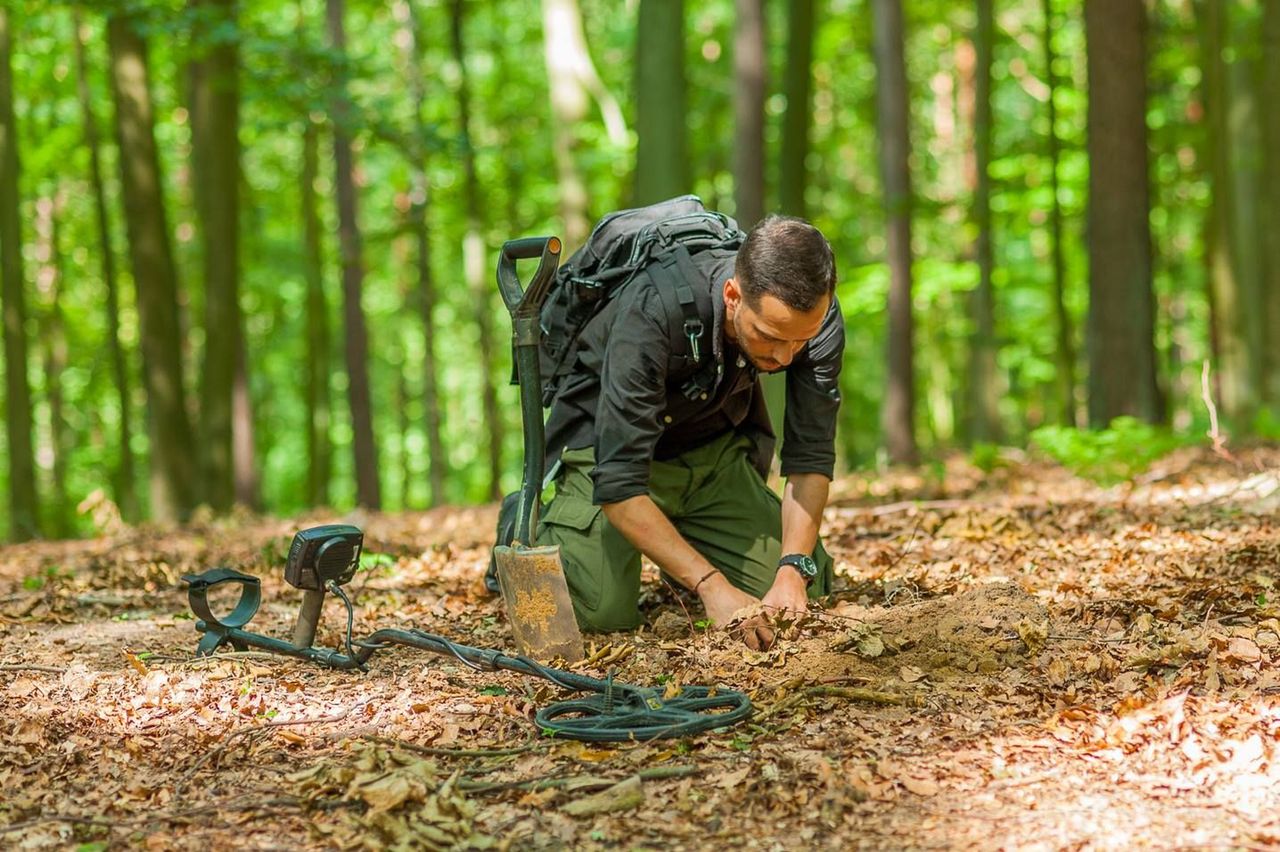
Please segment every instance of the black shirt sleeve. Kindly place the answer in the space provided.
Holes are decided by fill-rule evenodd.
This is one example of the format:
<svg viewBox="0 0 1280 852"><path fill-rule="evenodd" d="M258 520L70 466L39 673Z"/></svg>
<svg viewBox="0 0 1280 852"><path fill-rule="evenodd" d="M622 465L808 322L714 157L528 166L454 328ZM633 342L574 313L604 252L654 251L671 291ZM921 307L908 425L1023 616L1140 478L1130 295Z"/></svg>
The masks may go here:
<svg viewBox="0 0 1280 852"><path fill-rule="evenodd" d="M839 376L842 365L845 335L843 318L837 301L833 299L831 307L817 336L810 341L787 371L783 441L780 454L782 476L805 473L818 473L832 478L834 473L837 414L840 403Z"/></svg>
<svg viewBox="0 0 1280 852"><path fill-rule="evenodd" d="M616 503L648 492L650 469L655 447L663 429L661 417L666 404L666 382L671 350L667 322L659 295L650 287L630 287L621 297L623 301L613 322L601 369L601 391L594 423L596 464L593 474L593 502L598 505Z"/></svg>

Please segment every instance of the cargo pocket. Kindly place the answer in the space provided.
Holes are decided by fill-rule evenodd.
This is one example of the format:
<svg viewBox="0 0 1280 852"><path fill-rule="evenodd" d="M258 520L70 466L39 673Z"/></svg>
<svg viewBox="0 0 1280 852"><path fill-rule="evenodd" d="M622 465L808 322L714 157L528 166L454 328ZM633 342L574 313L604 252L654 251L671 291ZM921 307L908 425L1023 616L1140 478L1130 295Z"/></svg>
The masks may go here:
<svg viewBox="0 0 1280 852"><path fill-rule="evenodd" d="M598 609L601 601L603 586L601 573L603 560L603 544L600 520L601 508L580 497L561 493L551 502L541 520L542 526L539 536L539 544L559 544L567 583L574 602L593 610Z"/></svg>

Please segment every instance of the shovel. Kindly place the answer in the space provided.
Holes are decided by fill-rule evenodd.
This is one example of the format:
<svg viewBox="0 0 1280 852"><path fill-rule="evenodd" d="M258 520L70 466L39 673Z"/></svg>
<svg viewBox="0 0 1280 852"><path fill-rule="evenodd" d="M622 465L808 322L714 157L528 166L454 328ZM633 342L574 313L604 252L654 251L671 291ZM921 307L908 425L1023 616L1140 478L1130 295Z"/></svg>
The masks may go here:
<svg viewBox="0 0 1280 852"><path fill-rule="evenodd" d="M502 246L497 272L498 286L513 323L513 355L520 392L524 451L523 477L512 546L496 546L493 551L504 601L519 653L542 660L558 657L573 663L583 658L583 638L576 621L564 573L559 546L532 546L537 530L545 457L545 442L541 396L541 380L539 360L540 311L553 283L561 249L561 241L555 236L510 240ZM522 289L516 270L516 260L539 258L540 262L527 287Z"/></svg>

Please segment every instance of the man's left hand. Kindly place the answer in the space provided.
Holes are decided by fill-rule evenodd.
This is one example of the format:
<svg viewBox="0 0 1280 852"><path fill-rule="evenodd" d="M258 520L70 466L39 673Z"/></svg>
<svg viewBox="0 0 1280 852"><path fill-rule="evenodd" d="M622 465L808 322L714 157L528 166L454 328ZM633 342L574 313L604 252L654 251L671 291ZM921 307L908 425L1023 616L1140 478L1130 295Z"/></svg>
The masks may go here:
<svg viewBox="0 0 1280 852"><path fill-rule="evenodd" d="M764 607L775 615L789 612L804 613L807 609L807 586L805 580L793 567L784 566L779 569L772 586L761 601Z"/></svg>

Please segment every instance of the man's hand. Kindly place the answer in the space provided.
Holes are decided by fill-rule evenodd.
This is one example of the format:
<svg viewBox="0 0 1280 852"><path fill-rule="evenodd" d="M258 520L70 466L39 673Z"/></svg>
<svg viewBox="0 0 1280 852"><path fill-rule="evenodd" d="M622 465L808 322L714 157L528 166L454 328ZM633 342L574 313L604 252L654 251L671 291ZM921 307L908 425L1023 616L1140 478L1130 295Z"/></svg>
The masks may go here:
<svg viewBox="0 0 1280 852"><path fill-rule="evenodd" d="M736 588L719 572L703 582L698 592L707 614L714 624L721 627L729 625L739 611L761 602L754 597ZM741 637L747 646L754 650L764 650L771 646L774 638L772 630L759 618L752 618L739 625Z"/></svg>
<svg viewBox="0 0 1280 852"><path fill-rule="evenodd" d="M775 615L791 612L804 613L807 609L807 584L798 571L789 566L781 566L778 571L773 584L762 600L763 606Z"/></svg>

